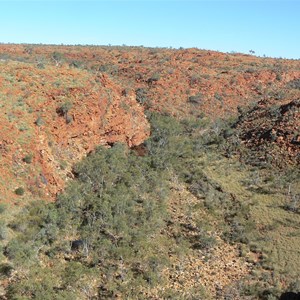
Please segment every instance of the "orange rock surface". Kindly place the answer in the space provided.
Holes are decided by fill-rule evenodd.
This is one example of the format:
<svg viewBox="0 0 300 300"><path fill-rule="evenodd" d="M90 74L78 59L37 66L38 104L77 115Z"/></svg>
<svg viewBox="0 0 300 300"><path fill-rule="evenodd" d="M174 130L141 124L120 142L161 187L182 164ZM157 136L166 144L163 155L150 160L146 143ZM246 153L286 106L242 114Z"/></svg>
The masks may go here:
<svg viewBox="0 0 300 300"><path fill-rule="evenodd" d="M288 60L195 49L180 49L128 47L15 45L0 44L0 168L1 176L0 187L1 201L16 201L15 189L21 186L26 188L28 197L46 197L52 200L64 186L66 180L72 176L71 166L98 145L107 145L117 142L126 142L130 147L141 144L150 134L150 127L144 113L145 109L167 113L179 118L206 115L213 119L226 117L237 114L238 106L243 106L263 100L276 99L278 105L300 98L300 90L287 88L290 81L300 79L300 62L296 60ZM66 103L70 103L69 111L64 115L58 110ZM32 156L32 163L25 163L24 156ZM138 90L142 91L143 99L138 99ZM290 123L289 128L297 126Z"/></svg>

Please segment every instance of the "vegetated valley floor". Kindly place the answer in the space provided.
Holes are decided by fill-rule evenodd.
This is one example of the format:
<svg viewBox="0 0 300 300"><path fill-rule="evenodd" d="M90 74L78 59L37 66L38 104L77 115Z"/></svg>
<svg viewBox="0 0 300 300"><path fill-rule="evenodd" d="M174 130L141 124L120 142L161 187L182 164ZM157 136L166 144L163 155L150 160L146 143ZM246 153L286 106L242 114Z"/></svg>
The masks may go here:
<svg viewBox="0 0 300 300"><path fill-rule="evenodd" d="M176 49L133 47L10 45L1 44L0 49L0 177L1 299L279 299L282 294L289 292L299 296L300 290L300 150L300 60L288 60L194 49Z"/></svg>

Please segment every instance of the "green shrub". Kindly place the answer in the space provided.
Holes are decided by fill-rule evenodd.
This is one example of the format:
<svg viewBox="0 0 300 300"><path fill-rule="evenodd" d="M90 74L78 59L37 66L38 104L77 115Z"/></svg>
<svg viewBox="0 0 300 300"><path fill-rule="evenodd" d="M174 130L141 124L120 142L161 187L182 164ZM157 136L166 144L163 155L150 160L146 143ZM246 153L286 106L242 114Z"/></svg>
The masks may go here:
<svg viewBox="0 0 300 300"><path fill-rule="evenodd" d="M56 110L59 115L64 117L67 124L71 123L73 120L72 116L71 116L68 114L73 105L70 101L65 101L67 102L64 102L61 106L56 109L58 110Z"/></svg>
<svg viewBox="0 0 300 300"><path fill-rule="evenodd" d="M299 293L300 293L300 279L298 279L294 281L290 283L290 284L287 290L290 292Z"/></svg>
<svg viewBox="0 0 300 300"><path fill-rule="evenodd" d="M63 54L59 52L56 51L52 53L52 58L56 64L57 65L63 62L64 60L65 59Z"/></svg>
<svg viewBox="0 0 300 300"><path fill-rule="evenodd" d="M35 263L33 260L35 252L35 250L32 244L26 244L21 241L15 240L11 240L7 245L5 249L5 255L11 260L13 260L16 265L31 265Z"/></svg>
<svg viewBox="0 0 300 300"><path fill-rule="evenodd" d="M40 69L45 69L45 64L41 62L38 62L37 64L37 68Z"/></svg>
<svg viewBox="0 0 300 300"><path fill-rule="evenodd" d="M36 299L51 300L55 299L60 300L68 300L77 299L76 295L73 290L73 287L63 288L62 281L63 283L63 278L61 276L60 270L56 268L55 272L50 268L40 266L37 264L29 269L23 279L24 280L17 280L11 283L8 288L6 295L8 299ZM73 286L77 283L73 283L72 287Z"/></svg>
<svg viewBox="0 0 300 300"><path fill-rule="evenodd" d="M189 96L188 101L193 104L201 104L203 101L203 95L200 93L196 94L198 95Z"/></svg>
<svg viewBox="0 0 300 300"><path fill-rule="evenodd" d="M1 274L0 276L10 276L10 275L13 270L13 266L11 264L7 263L3 263L5 262L1 263L0 264L0 274Z"/></svg>
<svg viewBox="0 0 300 300"><path fill-rule="evenodd" d="M295 79L288 82L288 87L295 89L300 89L300 79Z"/></svg>
<svg viewBox="0 0 300 300"><path fill-rule="evenodd" d="M0 203L0 214L2 214L6 209L6 205L4 203Z"/></svg>
<svg viewBox="0 0 300 300"><path fill-rule="evenodd" d="M25 162L29 164L31 163L33 158L32 154L29 154L25 156L22 160Z"/></svg>
<svg viewBox="0 0 300 300"><path fill-rule="evenodd" d="M148 104L149 104L149 100L147 96L147 91L143 88L139 88L135 90L136 96L136 98L137 102L138 102L143 105Z"/></svg>
<svg viewBox="0 0 300 300"><path fill-rule="evenodd" d="M201 233L194 237L193 242L192 248L196 249L207 250L216 246L217 242L216 238L207 234L208 233L202 232Z"/></svg>
<svg viewBox="0 0 300 300"><path fill-rule="evenodd" d="M81 68L83 64L81 61L78 61L74 60L69 63L69 67L77 68Z"/></svg>
<svg viewBox="0 0 300 300"><path fill-rule="evenodd" d="M25 191L24 188L20 187L15 190L15 194L20 196L24 195Z"/></svg>
<svg viewBox="0 0 300 300"><path fill-rule="evenodd" d="M68 116L67 115L69 111L72 107L72 103L69 101L64 102L59 108L58 106L57 112L62 115L64 116Z"/></svg>
<svg viewBox="0 0 300 300"><path fill-rule="evenodd" d="M160 74L159 73L156 73L152 74L152 76L146 81L151 84L154 82L156 82L160 80Z"/></svg>
<svg viewBox="0 0 300 300"><path fill-rule="evenodd" d="M68 165L66 161L62 160L61 162L60 160L60 168L61 170L65 170L66 169Z"/></svg>
<svg viewBox="0 0 300 300"><path fill-rule="evenodd" d="M285 206L285 209L289 211L296 212L294 213L300 212L300 193L296 194L294 193L290 193L287 197L287 202Z"/></svg>
<svg viewBox="0 0 300 300"><path fill-rule="evenodd" d="M4 221L0 220L0 240L5 240L7 237L7 227Z"/></svg>
<svg viewBox="0 0 300 300"><path fill-rule="evenodd" d="M39 127L45 124L44 123L44 122L41 116L40 116L36 119L35 124Z"/></svg>

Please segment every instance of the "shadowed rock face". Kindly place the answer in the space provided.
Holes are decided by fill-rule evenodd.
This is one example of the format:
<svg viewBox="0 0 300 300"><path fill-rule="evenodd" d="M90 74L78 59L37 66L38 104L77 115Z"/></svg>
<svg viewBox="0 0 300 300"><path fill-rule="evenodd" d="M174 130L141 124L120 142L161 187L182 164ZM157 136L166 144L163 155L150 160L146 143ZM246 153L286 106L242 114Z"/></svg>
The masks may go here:
<svg viewBox="0 0 300 300"><path fill-rule="evenodd" d="M283 293L280 297L279 300L300 300L300 293L288 292Z"/></svg>

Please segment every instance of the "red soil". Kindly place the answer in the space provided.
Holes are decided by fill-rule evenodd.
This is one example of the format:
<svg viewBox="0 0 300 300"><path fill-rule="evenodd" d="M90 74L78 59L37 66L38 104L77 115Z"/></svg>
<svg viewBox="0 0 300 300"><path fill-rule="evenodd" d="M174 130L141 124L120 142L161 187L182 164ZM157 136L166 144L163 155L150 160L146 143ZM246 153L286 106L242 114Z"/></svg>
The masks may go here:
<svg viewBox="0 0 300 300"><path fill-rule="evenodd" d="M72 176L71 166L98 145L105 145L117 142L124 142L131 146L140 145L149 135L150 129L144 113L144 108L168 113L180 118L190 116L199 116L204 113L213 119L235 115L239 106L243 106L264 99L279 97L278 104L286 103L298 98L300 94L299 90L286 88L289 81L300 78L300 61L292 60L261 58L248 55L230 54L194 49L177 50L136 47L87 47L65 46L15 45L0 45L0 170L1 174L0 189L1 201L14 201L17 197L13 192L18 186L25 186L26 194L33 197L47 197L51 200L63 188L68 176ZM67 116L58 114L57 109L67 101L73 104ZM144 104L140 105L136 100L136 89L143 89L145 95ZM27 163L23 161L25 155L33 155L32 163ZM298 127L297 123L292 123L290 127ZM192 100L191 96L197 96L197 101ZM41 121L40 127L34 122Z"/></svg>

